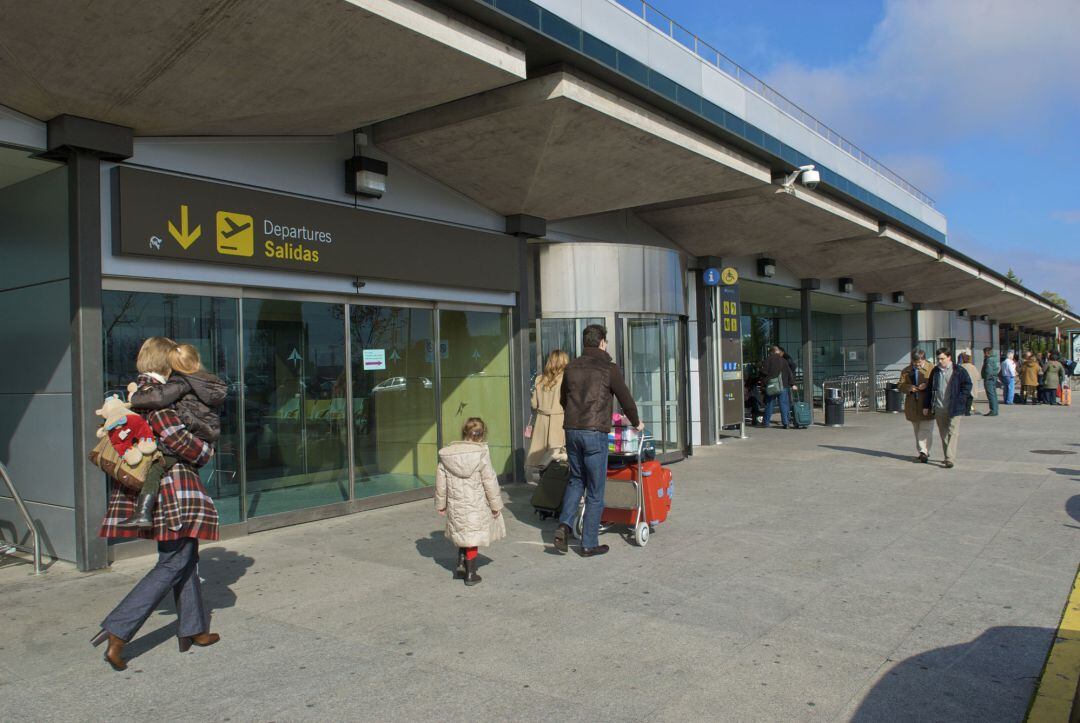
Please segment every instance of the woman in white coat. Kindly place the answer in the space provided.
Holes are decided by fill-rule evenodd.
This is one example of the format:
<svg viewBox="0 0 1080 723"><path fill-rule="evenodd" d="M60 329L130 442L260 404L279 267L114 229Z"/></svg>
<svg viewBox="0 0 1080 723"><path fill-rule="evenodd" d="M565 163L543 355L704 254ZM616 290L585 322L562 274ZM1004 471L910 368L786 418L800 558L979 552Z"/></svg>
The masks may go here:
<svg viewBox="0 0 1080 723"><path fill-rule="evenodd" d="M435 482L435 506L438 513L446 517L445 535L458 549L458 562L454 578L463 578L466 586L472 586L481 582L481 578L476 572L477 547L486 546L506 536L505 525L501 513L504 505L486 441L487 429L482 419L473 416L467 420L462 430L462 440L455 442L440 450Z"/></svg>

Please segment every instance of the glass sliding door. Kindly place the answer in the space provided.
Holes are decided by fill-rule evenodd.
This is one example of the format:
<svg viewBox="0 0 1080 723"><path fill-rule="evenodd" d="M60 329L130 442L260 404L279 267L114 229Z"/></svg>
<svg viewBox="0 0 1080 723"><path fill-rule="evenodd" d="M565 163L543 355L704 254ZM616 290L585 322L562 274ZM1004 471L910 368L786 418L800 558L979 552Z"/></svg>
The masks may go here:
<svg viewBox="0 0 1080 723"><path fill-rule="evenodd" d="M582 353L581 340L585 327L591 324L604 325L606 321L600 317L592 318L544 318L539 320L540 332L540 351L539 368L542 369L549 353L554 350L559 349L566 352L572 360Z"/></svg>
<svg viewBox="0 0 1080 723"><path fill-rule="evenodd" d="M511 434L509 314L502 312L439 310L439 340L440 384L443 444L460 439L463 424L470 417L482 417L488 426L488 441L495 470L499 475L513 472Z"/></svg>
<svg viewBox="0 0 1080 723"><path fill-rule="evenodd" d="M352 305L350 309L350 324L355 484L355 498L362 498L433 485L438 446L435 397L434 310L426 309Z"/></svg>
<svg viewBox="0 0 1080 723"><path fill-rule="evenodd" d="M146 337L163 336L178 342L191 344L199 350L204 367L228 383L228 394L220 411L221 434L215 445L215 455L208 464L199 470L203 484L215 501L222 524L237 523L241 518L241 451L239 427L238 299L188 295L106 290L102 296L102 320L104 343L104 378L106 394L119 394L126 398L126 385L137 378L135 362L138 351Z"/></svg>
<svg viewBox="0 0 1080 723"><path fill-rule="evenodd" d="M345 372L344 305L286 300L243 299L243 321L247 516L251 517L346 501L349 497L348 424L345 412L346 377Z"/></svg>
<svg viewBox="0 0 1080 723"><path fill-rule="evenodd" d="M638 406L640 416L649 433L653 435L657 452L662 454L681 455L686 448L685 387L685 330L683 322L676 318L635 318L619 317L623 327L623 367L629 388Z"/></svg>

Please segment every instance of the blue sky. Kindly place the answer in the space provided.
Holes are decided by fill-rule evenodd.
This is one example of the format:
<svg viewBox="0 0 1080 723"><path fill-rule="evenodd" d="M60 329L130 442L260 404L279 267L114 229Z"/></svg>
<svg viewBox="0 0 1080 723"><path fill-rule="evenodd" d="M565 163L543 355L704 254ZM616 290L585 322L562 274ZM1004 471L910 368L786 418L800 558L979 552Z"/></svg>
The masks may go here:
<svg viewBox="0 0 1080 723"><path fill-rule="evenodd" d="M929 194L949 221L949 244L1004 273L1010 266L1034 291L1056 290L1080 310L1080 40L1080 0L786 0L772 3L723 0L650 0L653 5L739 63Z"/></svg>

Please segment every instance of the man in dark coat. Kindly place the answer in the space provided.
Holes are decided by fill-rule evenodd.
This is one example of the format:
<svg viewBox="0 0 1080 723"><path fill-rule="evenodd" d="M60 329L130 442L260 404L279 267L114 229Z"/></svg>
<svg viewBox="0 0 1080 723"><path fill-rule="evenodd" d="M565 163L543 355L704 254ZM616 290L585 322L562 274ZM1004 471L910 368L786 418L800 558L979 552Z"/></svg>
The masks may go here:
<svg viewBox="0 0 1080 723"><path fill-rule="evenodd" d="M791 391L795 389L794 376L792 365L784 357L782 348L774 345L770 348L770 352L761 367L761 374L766 390L764 417L762 427L769 427L775 405L779 402L782 427L787 430L791 421Z"/></svg>
<svg viewBox="0 0 1080 723"><path fill-rule="evenodd" d="M955 459L958 443L958 431L960 417L965 416L973 384L969 373L961 366L953 363L951 350L943 347L936 351L937 363L930 377L929 384L930 393L925 397L923 414L936 420L944 451L944 467L952 469L955 465Z"/></svg>
<svg viewBox="0 0 1080 723"><path fill-rule="evenodd" d="M999 412L997 392L997 388L998 378L1001 371L1001 365L998 356L993 353L992 347L984 347L984 359L981 373L989 405L989 411L983 416L997 416Z"/></svg>

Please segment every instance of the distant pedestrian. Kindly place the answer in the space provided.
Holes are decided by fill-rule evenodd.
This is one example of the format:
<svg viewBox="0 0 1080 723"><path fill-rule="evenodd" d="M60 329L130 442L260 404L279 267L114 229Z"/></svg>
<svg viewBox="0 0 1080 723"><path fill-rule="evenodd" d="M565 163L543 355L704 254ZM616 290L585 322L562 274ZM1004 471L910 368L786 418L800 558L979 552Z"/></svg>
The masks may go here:
<svg viewBox="0 0 1080 723"><path fill-rule="evenodd" d="M936 355L937 363L930 377L930 393L924 401L924 415L935 419L942 442L944 454L944 467L952 469L955 465L958 443L960 417L964 415L968 398L971 393L972 383L969 373L961 366L954 364L950 350L943 347L937 350Z"/></svg>
<svg viewBox="0 0 1080 723"><path fill-rule="evenodd" d="M1038 402L1037 395L1039 380L1041 373L1041 367L1037 359L1031 351L1025 351L1019 374L1021 381L1021 391L1023 403L1027 405L1030 398L1032 404Z"/></svg>
<svg viewBox="0 0 1080 723"><path fill-rule="evenodd" d="M972 416L974 402L977 397L978 384L982 381L978 371L972 361L972 355L966 352L961 355L960 364L968 373L972 381L972 389L970 394L968 395L965 416Z"/></svg>
<svg viewBox="0 0 1080 723"><path fill-rule="evenodd" d="M550 351L542 374L536 377L532 394L531 405L534 418L532 427L526 466L533 474L537 474L553 460L566 460L566 441L563 426L564 411L560 402L560 393L564 371L569 361L567 353L560 349Z"/></svg>
<svg viewBox="0 0 1080 723"><path fill-rule="evenodd" d="M478 585L483 579L475 572L478 549L506 536L505 524L501 515L504 504L486 440L487 428L483 420L477 417L467 419L462 429L462 440L454 442L440 450L435 482L435 506L438 513L446 517L445 536L459 549L455 577L463 579L466 586Z"/></svg>
<svg viewBox="0 0 1080 723"><path fill-rule="evenodd" d="M984 357L981 374L990 410L983 416L997 416L999 412L997 393L997 382L1002 369L1000 361L993 351L992 346L983 348Z"/></svg>
<svg viewBox="0 0 1080 723"><path fill-rule="evenodd" d="M783 356L783 351L781 347L775 345L770 348L770 353L762 364L761 373L765 387L765 408L762 427L770 427L772 415L775 406L779 401L782 427L787 430L791 421L791 391L796 389L792 367Z"/></svg>
<svg viewBox="0 0 1080 723"><path fill-rule="evenodd" d="M926 399L929 395L929 379L934 367L926 358L925 352L919 347L912 351L911 362L901 373L899 389L905 396L905 417L912 425L915 437L916 461L923 463L928 462L929 454L932 444L934 421L923 414Z"/></svg>
<svg viewBox="0 0 1080 723"><path fill-rule="evenodd" d="M569 363L564 371L560 400L563 408L570 476L564 496L560 518L554 537L554 547L560 552L566 553L572 524L577 516L581 497L585 495L580 554L585 558L609 552L608 545L599 545L598 538L607 476L608 434L612 424L613 396L618 399L624 414L639 432L644 432L644 424L640 421L637 407L618 367L607 352L607 330L603 325L591 324L582 331L583 354Z"/></svg>
<svg viewBox="0 0 1080 723"><path fill-rule="evenodd" d="M1000 373L1003 386L1003 400L1006 405L1013 405L1015 401L1016 387L1016 380L1018 376L1018 369L1015 360L1015 352L1010 349L1001 365L1001 371Z"/></svg>
<svg viewBox="0 0 1080 723"><path fill-rule="evenodd" d="M1041 385L1041 389L1044 397L1044 403L1051 405L1056 405L1059 389L1065 376L1065 371L1063 365L1058 361L1056 352L1051 352L1048 356L1046 367Z"/></svg>

